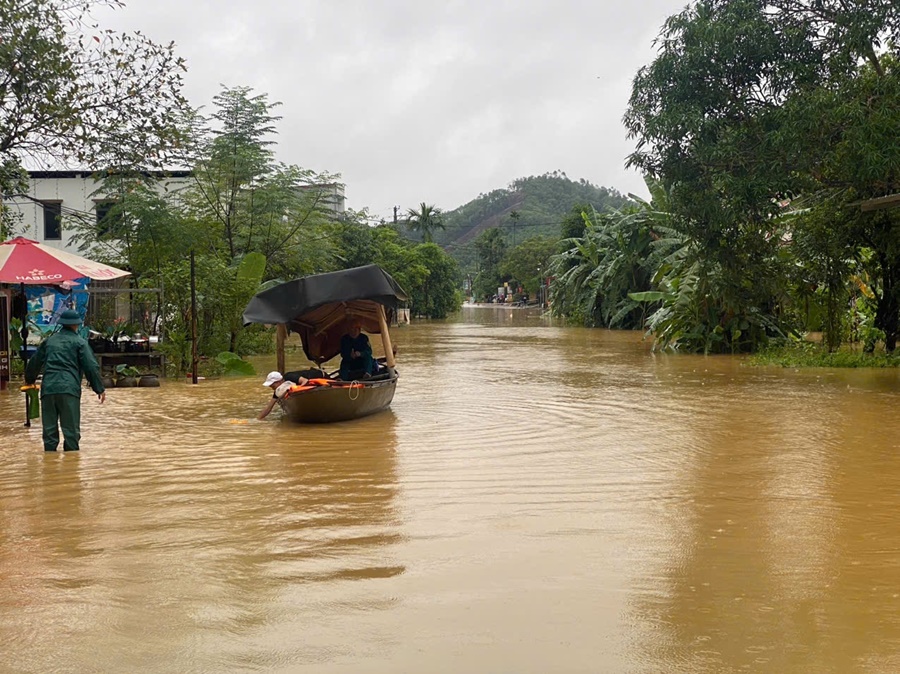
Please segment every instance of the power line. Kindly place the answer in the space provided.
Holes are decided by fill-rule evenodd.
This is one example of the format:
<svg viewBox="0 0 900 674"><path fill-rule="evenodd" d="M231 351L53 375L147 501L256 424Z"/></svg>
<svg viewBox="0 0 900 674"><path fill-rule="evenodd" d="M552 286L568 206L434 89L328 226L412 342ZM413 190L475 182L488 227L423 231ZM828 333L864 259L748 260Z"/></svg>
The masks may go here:
<svg viewBox="0 0 900 674"><path fill-rule="evenodd" d="M13 199L6 202L11 205L21 206L31 204L33 205L44 206L47 201L23 194L12 195ZM61 215L64 214L80 218L87 218L92 219L96 216L95 212L84 211L63 205L63 202L50 202L53 203L59 203L60 207ZM27 201L17 201L16 198L23 198Z"/></svg>
<svg viewBox="0 0 900 674"><path fill-rule="evenodd" d="M485 229L496 228L511 228L515 227L519 228L524 227L549 226L559 226L563 223L560 219L555 221L518 223L519 224L509 223L502 221L495 225L493 225ZM464 226L456 226L454 227L448 227L446 231L450 231L454 230L463 229ZM469 229L470 229L478 225L472 225Z"/></svg>

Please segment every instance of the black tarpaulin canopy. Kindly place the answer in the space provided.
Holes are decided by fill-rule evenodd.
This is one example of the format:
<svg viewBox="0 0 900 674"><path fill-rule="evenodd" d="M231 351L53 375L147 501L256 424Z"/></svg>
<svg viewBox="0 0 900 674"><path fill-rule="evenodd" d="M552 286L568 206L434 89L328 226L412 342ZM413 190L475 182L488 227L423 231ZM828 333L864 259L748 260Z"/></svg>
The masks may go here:
<svg viewBox="0 0 900 674"><path fill-rule="evenodd" d="M359 320L365 333L376 334L381 332L380 308L384 308L386 324L390 324L399 302L407 300L407 295L391 276L377 265L368 265L345 270L309 276L284 283L259 293L251 299L243 313L244 325L259 323L271 325L285 324L289 330L299 334L307 357L314 363L326 362L340 353L340 338L349 331L354 321Z"/></svg>

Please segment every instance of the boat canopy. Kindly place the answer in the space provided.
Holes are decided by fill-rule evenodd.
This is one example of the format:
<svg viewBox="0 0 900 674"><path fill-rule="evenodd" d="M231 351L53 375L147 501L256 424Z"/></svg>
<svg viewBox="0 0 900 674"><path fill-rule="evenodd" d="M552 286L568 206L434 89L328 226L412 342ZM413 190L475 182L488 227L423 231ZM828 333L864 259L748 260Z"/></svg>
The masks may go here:
<svg viewBox="0 0 900 674"><path fill-rule="evenodd" d="M349 332L354 321L358 320L366 333L381 334L381 312L383 307L385 324L390 324L399 303L409 298L392 277L377 265L368 265L350 269L308 276L283 283L259 293L252 298L243 312L244 325L258 323L271 325L284 324L288 330L300 334L305 355L313 362L324 363L339 354L341 337Z"/></svg>

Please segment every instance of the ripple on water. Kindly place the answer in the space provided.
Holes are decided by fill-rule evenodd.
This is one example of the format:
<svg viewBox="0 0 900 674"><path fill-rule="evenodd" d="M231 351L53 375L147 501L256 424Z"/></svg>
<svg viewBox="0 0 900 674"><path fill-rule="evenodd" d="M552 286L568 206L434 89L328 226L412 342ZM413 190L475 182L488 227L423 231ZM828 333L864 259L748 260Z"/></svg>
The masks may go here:
<svg viewBox="0 0 900 674"><path fill-rule="evenodd" d="M748 368L741 359L652 355L640 335L556 327L538 318L503 310L492 317L409 325L396 331L401 379L391 411L354 422L321 427L254 420L267 395L256 380L165 381L159 390L113 390L103 408L84 397L84 452L43 456L39 428L23 429L21 397L0 393L0 636L7 668L24 672L65 671L446 671L853 671L862 661L885 673L900 636L894 551L900 548L894 519L899 497L896 373L810 373ZM269 358L256 361L260 372L272 368Z"/></svg>

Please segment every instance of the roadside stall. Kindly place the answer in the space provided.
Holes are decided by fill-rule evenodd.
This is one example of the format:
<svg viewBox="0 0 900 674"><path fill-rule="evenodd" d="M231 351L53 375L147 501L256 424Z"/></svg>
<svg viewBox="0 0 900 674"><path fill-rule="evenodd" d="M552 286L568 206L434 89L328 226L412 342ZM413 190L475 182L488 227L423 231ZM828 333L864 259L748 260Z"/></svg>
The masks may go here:
<svg viewBox="0 0 900 674"><path fill-rule="evenodd" d="M90 280L111 280L128 276L129 272L20 237L0 242L0 284L4 285L0 309L4 340L0 344L0 361L0 386L5 388L9 380L12 358L10 323L14 320L21 321L18 333L21 338L20 356L26 363L29 356L28 337L31 329L42 330L42 326L53 327L60 312L67 308L78 308L76 298L72 293L74 289L85 286ZM42 310L37 313L39 320L29 320L29 294L32 302L39 301ZM44 287L50 290L35 292L34 287ZM26 409L26 426L30 426L30 420Z"/></svg>

